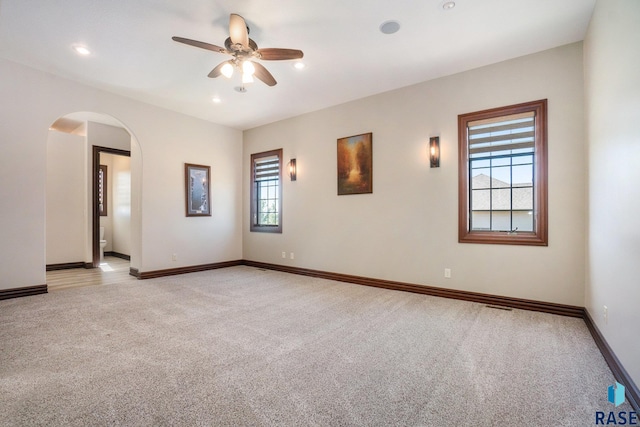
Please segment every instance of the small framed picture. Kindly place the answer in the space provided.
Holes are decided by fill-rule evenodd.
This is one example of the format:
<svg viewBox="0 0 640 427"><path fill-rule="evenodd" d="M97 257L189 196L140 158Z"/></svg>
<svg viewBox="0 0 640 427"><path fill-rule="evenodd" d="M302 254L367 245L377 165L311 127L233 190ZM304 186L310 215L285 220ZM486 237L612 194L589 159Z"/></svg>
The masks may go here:
<svg viewBox="0 0 640 427"><path fill-rule="evenodd" d="M366 133L364 134L337 139L337 169L338 195L342 195L372 193L372 133Z"/></svg>
<svg viewBox="0 0 640 427"><path fill-rule="evenodd" d="M208 166L185 163L185 176L186 198L186 216L211 216L210 195L210 167Z"/></svg>

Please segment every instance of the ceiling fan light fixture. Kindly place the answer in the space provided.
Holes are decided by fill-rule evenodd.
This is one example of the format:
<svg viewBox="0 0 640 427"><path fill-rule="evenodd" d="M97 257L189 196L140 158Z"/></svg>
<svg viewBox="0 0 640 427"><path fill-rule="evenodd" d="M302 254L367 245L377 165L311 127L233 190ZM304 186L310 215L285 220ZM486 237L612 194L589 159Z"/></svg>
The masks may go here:
<svg viewBox="0 0 640 427"><path fill-rule="evenodd" d="M245 60L242 65L243 74L251 76L253 76L255 72L255 67L253 63L251 61Z"/></svg>
<svg viewBox="0 0 640 427"><path fill-rule="evenodd" d="M232 64L228 62L225 64L224 64L220 71L223 76L230 79L233 74L234 68Z"/></svg>
<svg viewBox="0 0 640 427"><path fill-rule="evenodd" d="M301 70L305 68L306 66L305 62L297 61L293 63L293 67L298 70Z"/></svg>

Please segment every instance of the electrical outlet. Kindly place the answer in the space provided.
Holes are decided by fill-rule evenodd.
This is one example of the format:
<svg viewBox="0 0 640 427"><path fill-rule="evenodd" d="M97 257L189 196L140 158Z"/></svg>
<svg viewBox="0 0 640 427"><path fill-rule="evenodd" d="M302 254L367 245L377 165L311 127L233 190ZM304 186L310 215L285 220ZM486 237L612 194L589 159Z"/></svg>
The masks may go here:
<svg viewBox="0 0 640 427"><path fill-rule="evenodd" d="M294 259L294 254L292 251L290 254L290 259L294 260L292 259Z"/></svg>
<svg viewBox="0 0 640 427"><path fill-rule="evenodd" d="M173 262L177 261L177 255L178 254L174 253L172 255L172 261L175 261Z"/></svg>
<svg viewBox="0 0 640 427"><path fill-rule="evenodd" d="M444 270L444 277L447 278L451 278L451 270L452 269L446 268Z"/></svg>
<svg viewBox="0 0 640 427"><path fill-rule="evenodd" d="M284 250L282 253L282 258L286 258L286 253Z"/></svg>
<svg viewBox="0 0 640 427"><path fill-rule="evenodd" d="M603 313L604 323L607 324L608 324L608 308L605 304L603 307Z"/></svg>

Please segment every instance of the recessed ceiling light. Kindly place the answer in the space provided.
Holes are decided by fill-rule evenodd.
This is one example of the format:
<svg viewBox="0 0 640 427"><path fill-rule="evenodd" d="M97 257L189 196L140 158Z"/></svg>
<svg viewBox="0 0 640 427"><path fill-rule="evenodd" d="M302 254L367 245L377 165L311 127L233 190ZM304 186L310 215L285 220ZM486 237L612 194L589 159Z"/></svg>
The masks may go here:
<svg viewBox="0 0 640 427"><path fill-rule="evenodd" d="M217 104L220 103L221 103L221 99L217 96L215 96L212 98L212 102Z"/></svg>
<svg viewBox="0 0 640 427"><path fill-rule="evenodd" d="M73 45L73 50L78 54L84 56L90 55L92 53L91 52L86 46L80 45Z"/></svg>
<svg viewBox="0 0 640 427"><path fill-rule="evenodd" d="M388 21L386 21L381 24L379 28L382 33L387 34L393 34L397 32L400 28L400 26L399 22L392 20Z"/></svg>
<svg viewBox="0 0 640 427"><path fill-rule="evenodd" d="M446 1L442 4L442 8L445 10L449 10L453 9L456 5L457 4L453 1Z"/></svg>
<svg viewBox="0 0 640 427"><path fill-rule="evenodd" d="M305 68L306 66L306 64L300 61L297 61L293 63L293 67L299 70L301 70Z"/></svg>

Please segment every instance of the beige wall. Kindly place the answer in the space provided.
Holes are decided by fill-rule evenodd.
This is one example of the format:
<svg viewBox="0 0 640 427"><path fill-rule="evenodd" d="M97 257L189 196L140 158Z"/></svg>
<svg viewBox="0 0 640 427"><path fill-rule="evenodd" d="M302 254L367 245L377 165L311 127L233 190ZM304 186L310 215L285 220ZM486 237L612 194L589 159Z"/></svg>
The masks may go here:
<svg viewBox="0 0 640 427"><path fill-rule="evenodd" d="M586 298L585 305L609 344L636 383L640 385L640 342L637 337L640 323L640 232L638 225L640 206L640 133L637 128L640 121L640 2L636 0L599 0L596 6L585 41L585 82L587 137L589 150L588 259ZM604 318L602 308L608 306L608 322Z"/></svg>
<svg viewBox="0 0 640 427"><path fill-rule="evenodd" d="M0 97L12 101L0 103L2 154L0 158L0 240L0 290L45 284L45 249L46 143L50 125L58 118L73 112L86 111L107 114L121 121L139 145L132 153L132 181L139 183L140 200L132 208L132 227L135 231L132 240L132 263L142 271L146 271L242 259L241 218L241 171L238 166L242 160L242 135L239 131L98 90L5 60L0 60ZM184 162L212 165L212 217L186 219L184 201ZM172 253L178 253L178 261L172 261Z"/></svg>
<svg viewBox="0 0 640 427"><path fill-rule="evenodd" d="M87 183L85 173L86 145L85 137L51 130L48 135L46 145L47 149L46 166L46 265L55 264L83 262L85 257L85 244L87 237L85 231L87 213L86 208L86 191Z"/></svg>
<svg viewBox="0 0 640 427"><path fill-rule="evenodd" d="M389 92L253 129L244 132L243 251L246 259L363 276L582 306L584 301L585 200L582 43L566 46ZM536 100L545 98L549 101L549 247L461 244L457 243L457 115L494 107ZM283 231L281 235L249 232L249 157L253 153L280 147L284 148L284 162L297 157L298 181L283 180ZM336 139L366 132L373 132L373 194L336 196ZM440 134L442 158L440 169L430 169L427 153L428 137ZM452 279L444 279L444 268L452 269ZM280 257L285 250L288 258Z"/></svg>

